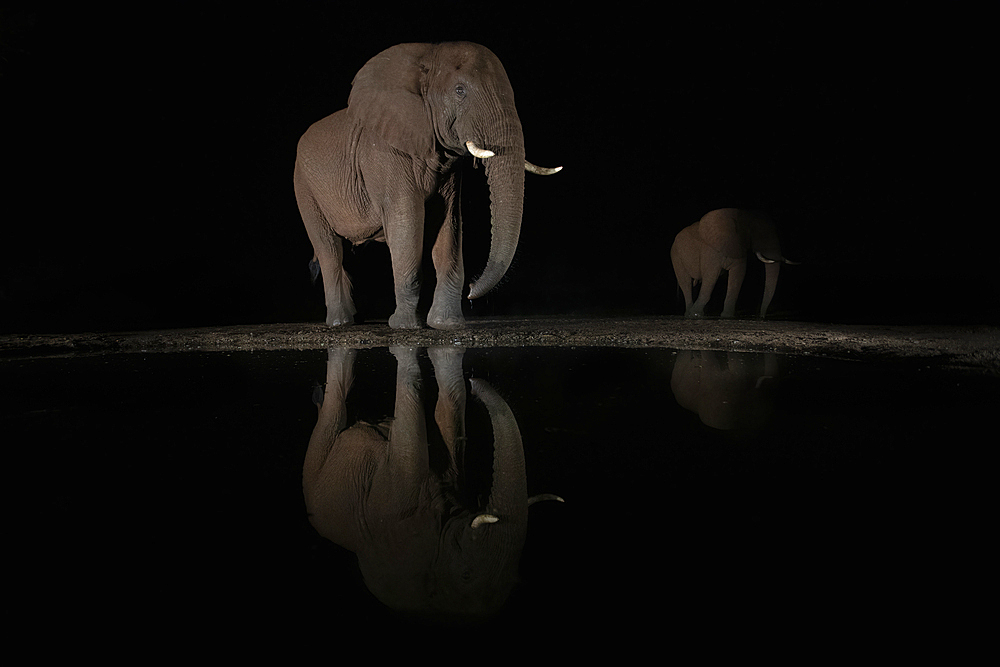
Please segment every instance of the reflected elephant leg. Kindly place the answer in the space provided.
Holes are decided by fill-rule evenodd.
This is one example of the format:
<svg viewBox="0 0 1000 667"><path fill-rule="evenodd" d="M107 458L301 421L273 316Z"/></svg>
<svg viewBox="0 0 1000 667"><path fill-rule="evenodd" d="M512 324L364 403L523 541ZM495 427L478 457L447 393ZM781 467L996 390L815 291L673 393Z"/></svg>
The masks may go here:
<svg viewBox="0 0 1000 667"><path fill-rule="evenodd" d="M438 398L435 408L435 420L450 454L456 472L462 469L464 462L464 447L466 439L466 406L467 396L462 363L465 350L461 347L429 347L428 352L431 359L438 386Z"/></svg>
<svg viewBox="0 0 1000 667"><path fill-rule="evenodd" d="M429 468L427 443L426 420L420 388L421 378L416 347L393 347L389 349L397 362L395 407L389 431L389 455L385 473L391 476L391 482L394 488L403 489L417 488L428 473Z"/></svg>
<svg viewBox="0 0 1000 667"><path fill-rule="evenodd" d="M330 347L328 353L326 382L321 399L317 401L318 411L317 423L313 430L303 466L304 481L307 485L315 482L321 473L324 465L337 439L337 435L347 428L346 398L353 384L356 350L339 347Z"/></svg>

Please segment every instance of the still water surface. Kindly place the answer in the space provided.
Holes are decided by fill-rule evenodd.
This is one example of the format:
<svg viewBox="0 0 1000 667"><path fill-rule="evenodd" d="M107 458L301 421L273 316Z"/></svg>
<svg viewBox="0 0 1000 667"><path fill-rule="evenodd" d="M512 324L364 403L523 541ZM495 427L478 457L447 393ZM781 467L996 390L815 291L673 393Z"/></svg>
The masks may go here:
<svg viewBox="0 0 1000 667"><path fill-rule="evenodd" d="M471 610L493 612L490 628L541 626L549 633L682 634L690 627L885 636L888 626L938 613L942 513L955 472L963 466L975 420L995 409L996 381L914 364L884 366L809 357L660 349L469 348L124 355L1 361L4 402L0 412L8 446L21 570L32 585L17 604L20 615L49 625L186 636L218 630L221 618L278 635L318 626L359 633L413 622L390 608L457 617ZM499 520L470 528L480 513Z"/></svg>

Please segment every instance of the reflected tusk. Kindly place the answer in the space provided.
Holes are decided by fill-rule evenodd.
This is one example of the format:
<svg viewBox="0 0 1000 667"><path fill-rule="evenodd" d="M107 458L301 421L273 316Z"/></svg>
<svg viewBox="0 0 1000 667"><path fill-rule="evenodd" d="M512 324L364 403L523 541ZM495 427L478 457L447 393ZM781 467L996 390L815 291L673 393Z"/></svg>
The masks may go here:
<svg viewBox="0 0 1000 667"><path fill-rule="evenodd" d="M771 263L775 263L775 260L768 259L763 256L760 252L756 252L755 254L760 261L770 264Z"/></svg>
<svg viewBox="0 0 1000 667"><path fill-rule="evenodd" d="M554 500L560 502L565 502L564 499L557 495L553 494L541 494L534 496L530 497L527 502L529 506L537 502L543 501Z"/></svg>
<svg viewBox="0 0 1000 667"><path fill-rule="evenodd" d="M792 265L798 265L802 263L794 261L793 261L786 259L788 258L783 258L782 260L785 264Z"/></svg>
<svg viewBox="0 0 1000 667"><path fill-rule="evenodd" d="M525 169L526 171L540 175L552 175L562 170L562 166L551 168L540 167L525 160Z"/></svg>
<svg viewBox="0 0 1000 667"><path fill-rule="evenodd" d="M475 143L470 140L466 142L466 146L470 153L474 156L481 159L489 158L495 155L492 151L480 148L474 144Z"/></svg>
<svg viewBox="0 0 1000 667"><path fill-rule="evenodd" d="M495 523L499 521L498 517L494 515L486 514L478 514L473 520L471 524L471 528L475 529L484 524Z"/></svg>

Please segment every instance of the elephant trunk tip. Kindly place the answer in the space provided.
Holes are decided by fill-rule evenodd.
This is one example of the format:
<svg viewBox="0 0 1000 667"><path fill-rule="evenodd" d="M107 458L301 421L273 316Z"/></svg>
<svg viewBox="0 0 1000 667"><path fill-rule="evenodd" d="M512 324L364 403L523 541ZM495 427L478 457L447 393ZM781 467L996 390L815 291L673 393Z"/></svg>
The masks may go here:
<svg viewBox="0 0 1000 667"><path fill-rule="evenodd" d="M469 285L469 292L467 298L470 300L478 298L483 296L495 287L500 281L506 272L507 267L491 261L487 265L480 277Z"/></svg>
<svg viewBox="0 0 1000 667"><path fill-rule="evenodd" d="M479 286L479 283L470 283L469 287L469 291L467 299L471 301L471 300L479 298L486 294L489 290L483 288Z"/></svg>

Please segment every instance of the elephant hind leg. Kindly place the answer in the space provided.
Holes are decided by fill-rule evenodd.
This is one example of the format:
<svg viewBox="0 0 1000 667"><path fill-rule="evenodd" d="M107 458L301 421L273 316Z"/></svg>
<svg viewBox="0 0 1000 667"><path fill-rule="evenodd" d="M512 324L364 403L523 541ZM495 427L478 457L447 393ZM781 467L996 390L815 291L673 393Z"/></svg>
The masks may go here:
<svg viewBox="0 0 1000 667"><path fill-rule="evenodd" d="M716 271L710 271L703 274L697 297L692 305L685 314L689 317L700 317L704 316L706 307L713 293L720 272Z"/></svg>
<svg viewBox="0 0 1000 667"><path fill-rule="evenodd" d="M331 326L335 326L352 323L356 312L351 295L351 281L343 266L343 240L335 234L316 202L309 193L302 191L296 182L296 194L300 211L306 230L314 249L314 256L310 264L310 270L314 282L318 274L322 276L327 312L326 323Z"/></svg>
<svg viewBox="0 0 1000 667"><path fill-rule="evenodd" d="M675 244L671 250L671 258L679 290L683 296L685 304L685 316L690 318L692 309L692 292L693 288L698 282L687 270L680 255L677 245Z"/></svg>
<svg viewBox="0 0 1000 667"><path fill-rule="evenodd" d="M323 279L324 291L327 309L326 323L331 326L336 326L353 323L356 311L351 294L352 287L350 278L343 266L343 240L332 233L327 246L323 252L317 251L317 259Z"/></svg>

